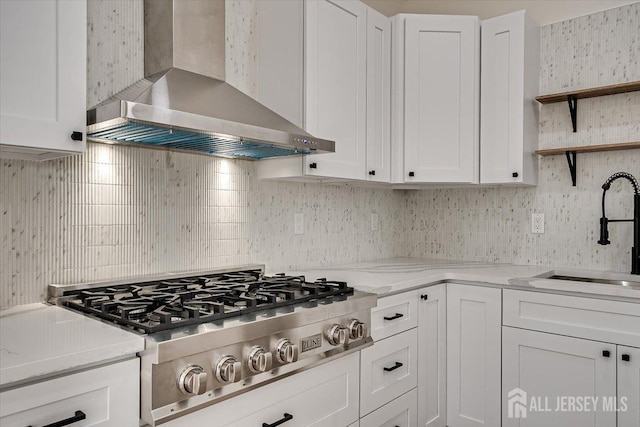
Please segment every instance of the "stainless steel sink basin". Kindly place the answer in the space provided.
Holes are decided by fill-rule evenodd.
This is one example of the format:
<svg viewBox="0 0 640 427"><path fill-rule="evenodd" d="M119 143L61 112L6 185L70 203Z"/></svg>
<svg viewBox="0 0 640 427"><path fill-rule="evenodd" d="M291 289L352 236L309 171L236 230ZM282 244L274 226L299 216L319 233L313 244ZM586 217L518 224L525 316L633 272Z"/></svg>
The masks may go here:
<svg viewBox="0 0 640 427"><path fill-rule="evenodd" d="M634 289L640 289L640 281L617 280L598 278L586 277L582 277L562 275L553 275L545 278L547 279L566 280L571 281L584 282L600 284L605 284L621 286L628 287Z"/></svg>

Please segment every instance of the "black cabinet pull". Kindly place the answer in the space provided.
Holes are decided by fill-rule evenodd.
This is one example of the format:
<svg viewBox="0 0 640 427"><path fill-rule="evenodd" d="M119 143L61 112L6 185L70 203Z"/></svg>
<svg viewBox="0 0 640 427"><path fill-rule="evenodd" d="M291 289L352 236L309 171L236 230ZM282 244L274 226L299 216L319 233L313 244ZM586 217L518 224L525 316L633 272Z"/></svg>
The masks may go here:
<svg viewBox="0 0 640 427"><path fill-rule="evenodd" d="M374 176L375 176L376 172L375 174L375 170L371 170L370 172L369 170L369 175Z"/></svg>
<svg viewBox="0 0 640 427"><path fill-rule="evenodd" d="M512 175L513 178L517 178L519 176L518 172L513 172Z"/></svg>
<svg viewBox="0 0 640 427"><path fill-rule="evenodd" d="M403 314L399 313L396 313L394 316L388 317L385 316L384 319L385 320L389 321L397 319L403 317Z"/></svg>
<svg viewBox="0 0 640 427"><path fill-rule="evenodd" d="M71 139L74 141L82 141L83 139L83 133L79 131L73 131L71 135Z"/></svg>
<svg viewBox="0 0 640 427"><path fill-rule="evenodd" d="M390 372L399 368L403 366L403 364L399 362L395 362L394 366L389 368L385 367L383 368L385 372Z"/></svg>
<svg viewBox="0 0 640 427"><path fill-rule="evenodd" d="M86 414L80 410L76 410L74 416L60 421L56 422L43 426L44 427L63 427L77 422L86 419Z"/></svg>
<svg viewBox="0 0 640 427"><path fill-rule="evenodd" d="M262 423L262 427L276 427L288 421L293 419L292 415L287 413L283 413L283 418L271 424L267 423Z"/></svg>
<svg viewBox="0 0 640 427"><path fill-rule="evenodd" d="M630 355L628 354L623 354L621 357L622 360L628 362L630 361Z"/></svg>
<svg viewBox="0 0 640 427"><path fill-rule="evenodd" d="M315 163L310 163L309 166L309 168L313 169L317 169L317 163L313 162Z"/></svg>
<svg viewBox="0 0 640 427"><path fill-rule="evenodd" d="M603 357L608 358L610 357L610 352L609 350L606 350L602 351L602 353Z"/></svg>
<svg viewBox="0 0 640 427"><path fill-rule="evenodd" d="M425 295L421 295L420 298L423 300L428 300L428 295L424 294Z"/></svg>
<svg viewBox="0 0 640 427"><path fill-rule="evenodd" d="M415 175L416 174L412 171L408 173L409 177L414 177Z"/></svg>

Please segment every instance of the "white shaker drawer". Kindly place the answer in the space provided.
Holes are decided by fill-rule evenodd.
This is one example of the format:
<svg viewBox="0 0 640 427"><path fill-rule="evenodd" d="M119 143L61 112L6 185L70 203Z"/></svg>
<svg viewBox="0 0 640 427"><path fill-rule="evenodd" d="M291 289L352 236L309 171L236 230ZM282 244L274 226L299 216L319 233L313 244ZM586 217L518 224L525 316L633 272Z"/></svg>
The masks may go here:
<svg viewBox="0 0 640 427"><path fill-rule="evenodd" d="M601 341L636 347L640 347L640 303L623 302L534 292L510 290L503 290L503 325Z"/></svg>
<svg viewBox="0 0 640 427"><path fill-rule="evenodd" d="M414 389L409 392L404 394L361 419L359 427L412 427L417 425L417 389Z"/></svg>
<svg viewBox="0 0 640 427"><path fill-rule="evenodd" d="M372 346L363 350L361 354L360 411L361 417L416 387L417 383L417 333L415 328L405 332L377 342Z"/></svg>
<svg viewBox="0 0 640 427"><path fill-rule="evenodd" d="M417 301L418 295L416 290L378 299L377 307L372 310L371 317L371 337L376 341L407 330L417 326Z"/></svg>
<svg viewBox="0 0 640 427"><path fill-rule="evenodd" d="M137 426L139 422L139 358L129 360L44 381L0 393L0 426L5 427L23 427L28 426L39 427L65 420L69 420L69 426L102 426L106 427ZM76 416L77 421L73 422L69 419Z"/></svg>

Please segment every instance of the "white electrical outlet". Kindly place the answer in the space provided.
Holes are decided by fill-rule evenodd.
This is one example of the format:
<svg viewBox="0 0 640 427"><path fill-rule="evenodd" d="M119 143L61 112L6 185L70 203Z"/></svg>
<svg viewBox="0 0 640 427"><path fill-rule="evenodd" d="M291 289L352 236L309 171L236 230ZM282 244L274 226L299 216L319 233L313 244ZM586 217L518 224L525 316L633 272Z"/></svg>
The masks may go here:
<svg viewBox="0 0 640 427"><path fill-rule="evenodd" d="M540 213L533 213L532 215L531 228L531 232L534 234L543 234L544 232L544 214Z"/></svg>
<svg viewBox="0 0 640 427"><path fill-rule="evenodd" d="M379 229L379 215L376 213L371 213L371 231L378 231Z"/></svg>
<svg viewBox="0 0 640 427"><path fill-rule="evenodd" d="M304 234L304 214L302 213L295 213L294 216L294 234L296 235L300 235Z"/></svg>

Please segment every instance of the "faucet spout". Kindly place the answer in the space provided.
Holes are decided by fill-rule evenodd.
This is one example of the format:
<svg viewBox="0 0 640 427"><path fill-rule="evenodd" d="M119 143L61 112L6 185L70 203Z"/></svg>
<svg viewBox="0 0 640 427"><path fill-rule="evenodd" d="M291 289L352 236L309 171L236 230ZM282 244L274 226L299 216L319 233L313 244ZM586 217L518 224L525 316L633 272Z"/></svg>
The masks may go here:
<svg viewBox="0 0 640 427"><path fill-rule="evenodd" d="M610 244L608 229L609 222L633 222L633 246L631 250L631 263L632 269L631 274L640 274L640 187L635 177L627 172L617 172L609 177L602 186L603 190L602 203L602 216L600 219L600 238L597 244L606 245ZM606 193L609 189L613 181L620 178L625 178L630 182L634 189L634 214L633 219L625 219L611 220L606 217L605 210L605 201Z"/></svg>

